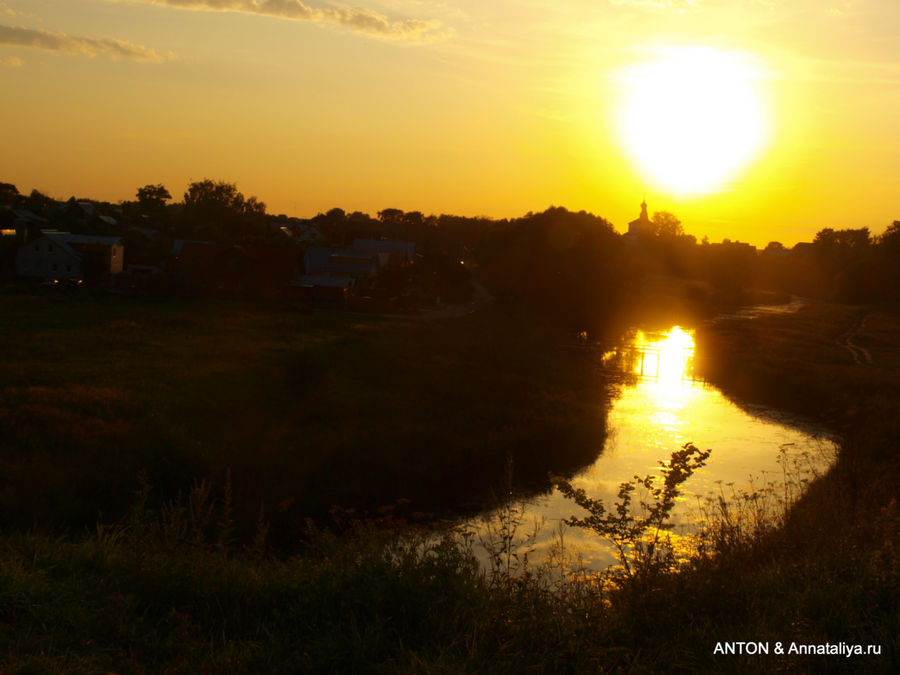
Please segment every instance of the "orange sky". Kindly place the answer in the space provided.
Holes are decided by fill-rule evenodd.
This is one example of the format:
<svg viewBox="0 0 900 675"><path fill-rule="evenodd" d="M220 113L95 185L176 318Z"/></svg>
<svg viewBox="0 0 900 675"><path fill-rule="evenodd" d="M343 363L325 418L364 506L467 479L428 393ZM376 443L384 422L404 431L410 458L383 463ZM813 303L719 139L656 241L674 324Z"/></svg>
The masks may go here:
<svg viewBox="0 0 900 675"><path fill-rule="evenodd" d="M189 182L207 177L236 182L241 191L265 201L270 212L307 217L336 206L371 213L387 208L511 218L554 205L597 213L623 230L645 196L651 209L675 212L690 233L716 241L726 237L757 243L809 241L821 227L869 227L876 235L900 216L900 47L900 15L893 0L531 0L516 1L361 0L359 5L304 0L0 0L0 83L5 93L0 118L6 131L0 162L0 180L65 199L72 195L114 201L133 199L138 186L162 182L179 199ZM768 134L747 163L714 190L694 195L677 194L653 177L624 144L620 122L629 73L673 50L698 47L753 62ZM691 113L692 98L656 85L659 110ZM722 138L741 136L737 126Z"/></svg>

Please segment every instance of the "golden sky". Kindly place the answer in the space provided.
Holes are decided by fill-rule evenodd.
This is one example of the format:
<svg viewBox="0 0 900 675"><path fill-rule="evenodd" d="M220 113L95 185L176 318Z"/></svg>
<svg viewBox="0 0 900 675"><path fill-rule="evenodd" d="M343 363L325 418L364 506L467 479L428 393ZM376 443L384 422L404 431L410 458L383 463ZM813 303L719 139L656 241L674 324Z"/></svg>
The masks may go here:
<svg viewBox="0 0 900 675"><path fill-rule="evenodd" d="M0 162L0 180L62 198L133 199L139 185L163 182L178 200L192 179L228 180L266 203L270 212L308 217L335 207L374 213L384 208L511 218L554 205L597 213L624 230L645 196L650 209L675 212L690 233L716 241L726 237L757 243L809 241L823 227L868 227L877 235L900 214L900 9L894 0L359 0L359 4L305 0L0 0L0 121L5 132ZM749 63L762 137L740 169L703 194L687 194L660 183L623 142L622 116L637 73L673 53L710 54L699 61ZM657 108L656 119L690 120L699 96L709 96L706 107L735 96L726 73L715 83L639 79L639 109ZM722 130L723 138L740 138L751 132L738 125ZM674 169L688 177L703 153ZM736 113L725 107L717 115L731 118Z"/></svg>

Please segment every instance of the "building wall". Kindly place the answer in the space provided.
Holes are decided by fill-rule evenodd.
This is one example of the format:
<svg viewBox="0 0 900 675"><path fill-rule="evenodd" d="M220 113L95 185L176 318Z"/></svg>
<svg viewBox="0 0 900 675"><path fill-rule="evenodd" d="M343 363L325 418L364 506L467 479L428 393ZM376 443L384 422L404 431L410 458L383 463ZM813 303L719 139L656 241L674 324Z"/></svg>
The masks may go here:
<svg viewBox="0 0 900 675"><path fill-rule="evenodd" d="M61 247L44 236L21 246L16 257L16 273L21 276L33 277L76 278L83 278L83 272L81 261L75 258Z"/></svg>
<svg viewBox="0 0 900 675"><path fill-rule="evenodd" d="M124 246L121 244L115 244L110 247L111 251L110 266L110 274L114 275L122 273L124 268Z"/></svg>
<svg viewBox="0 0 900 675"><path fill-rule="evenodd" d="M41 237L20 246L16 259L15 267L17 276L65 279L69 278L84 279L84 271L81 258L74 255L48 237ZM120 243L110 246L110 274L114 275L122 273L124 266L124 246Z"/></svg>

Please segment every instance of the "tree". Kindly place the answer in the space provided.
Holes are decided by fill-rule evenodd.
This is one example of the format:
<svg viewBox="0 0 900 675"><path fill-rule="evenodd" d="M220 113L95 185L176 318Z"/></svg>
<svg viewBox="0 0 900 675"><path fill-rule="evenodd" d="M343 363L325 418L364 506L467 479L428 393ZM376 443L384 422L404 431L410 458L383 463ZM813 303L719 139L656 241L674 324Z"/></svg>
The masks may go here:
<svg viewBox="0 0 900 675"><path fill-rule="evenodd" d="M895 220L878 239L878 243L883 249L891 251L895 253L900 253L900 221Z"/></svg>
<svg viewBox="0 0 900 675"><path fill-rule="evenodd" d="M137 198L141 212L150 215L159 214L164 208L167 200L171 199L171 195L167 189L161 184L149 184L142 187L137 190Z"/></svg>
<svg viewBox="0 0 900 675"><path fill-rule="evenodd" d="M257 239L265 225L265 204L255 197L245 198L234 183L206 179L191 183L184 195L184 215L189 224L197 231L205 236L232 240L253 238L254 230Z"/></svg>
<svg viewBox="0 0 900 675"><path fill-rule="evenodd" d="M868 228L864 228L835 230L831 228L826 228L819 231L814 238L813 244L822 249L836 248L853 249L862 249L867 247L873 242L870 234Z"/></svg>
<svg viewBox="0 0 900 675"><path fill-rule="evenodd" d="M396 225L400 223L404 213L401 209L391 208L387 208L377 213L378 218L384 225Z"/></svg>
<svg viewBox="0 0 900 675"><path fill-rule="evenodd" d="M0 204L6 205L7 204L12 204L18 201L21 197L15 185L8 183L0 182Z"/></svg>
<svg viewBox="0 0 900 675"><path fill-rule="evenodd" d="M111 249L108 245L98 242L92 242L85 245L82 251L82 258L83 272L85 280L89 285L96 286L102 285L108 282L110 274Z"/></svg>
<svg viewBox="0 0 900 675"><path fill-rule="evenodd" d="M24 203L25 208L39 214L45 211L47 208L55 203L53 199L34 188L26 199Z"/></svg>
<svg viewBox="0 0 900 675"><path fill-rule="evenodd" d="M670 237L675 237L684 235L684 231L680 220L674 214L664 211L656 211L650 220L653 224L653 232L655 236Z"/></svg>
<svg viewBox="0 0 900 675"><path fill-rule="evenodd" d="M325 215L319 217L321 217L332 223L341 223L346 219L346 214L344 210L338 207L330 209Z"/></svg>

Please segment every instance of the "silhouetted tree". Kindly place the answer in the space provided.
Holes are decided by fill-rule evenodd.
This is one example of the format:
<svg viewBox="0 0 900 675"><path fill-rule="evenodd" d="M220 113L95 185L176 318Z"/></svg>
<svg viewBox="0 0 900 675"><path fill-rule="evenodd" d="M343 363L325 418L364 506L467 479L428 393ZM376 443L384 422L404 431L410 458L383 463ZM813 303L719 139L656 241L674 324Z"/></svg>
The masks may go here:
<svg viewBox="0 0 900 675"><path fill-rule="evenodd" d="M245 198L234 183L206 179L191 183L184 195L184 216L190 226L199 234L227 241L255 241L265 237L265 204L255 197Z"/></svg>
<svg viewBox="0 0 900 675"><path fill-rule="evenodd" d="M387 208L377 213L378 219L384 224L391 226L398 225L402 220L404 213L401 209L391 208Z"/></svg>
<svg viewBox="0 0 900 675"><path fill-rule="evenodd" d="M89 285L95 286L99 286L108 282L110 274L111 250L109 246L98 242L92 242L85 245L82 251L82 261L85 280Z"/></svg>
<svg viewBox="0 0 900 675"><path fill-rule="evenodd" d="M25 198L24 207L38 214L43 213L49 206L54 205L56 201L34 188L26 199Z"/></svg>
<svg viewBox="0 0 900 675"><path fill-rule="evenodd" d="M653 232L656 236L667 237L675 237L684 235L684 231L680 220L672 213L665 211L656 211L650 220L653 224Z"/></svg>
<svg viewBox="0 0 900 675"><path fill-rule="evenodd" d="M872 256L872 238L867 228L835 230L831 228L825 228L816 234L812 247L815 260L826 283L828 296L836 300L848 302L858 302L876 294L877 284L871 274L870 264Z"/></svg>
<svg viewBox="0 0 900 675"><path fill-rule="evenodd" d="M15 185L8 183L0 182L0 205L4 205L13 204L17 202L22 198Z"/></svg>
<svg viewBox="0 0 900 675"><path fill-rule="evenodd" d="M160 214L164 209L167 201L171 199L171 195L167 189L161 184L152 185L152 183L138 189L136 195L141 212L151 216Z"/></svg>
<svg viewBox="0 0 900 675"><path fill-rule="evenodd" d="M900 299L900 221L896 220L877 239L883 296L895 300Z"/></svg>
<svg viewBox="0 0 900 675"><path fill-rule="evenodd" d="M895 220L878 238L878 244L886 250L891 251L897 254L900 254L900 220Z"/></svg>

